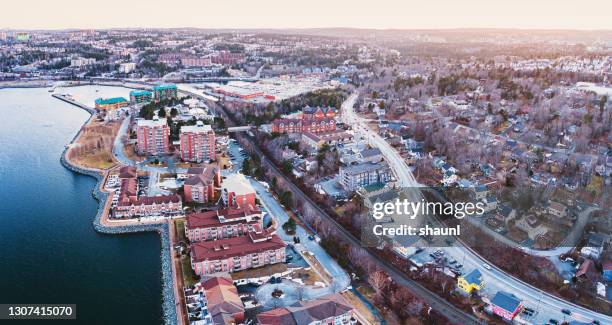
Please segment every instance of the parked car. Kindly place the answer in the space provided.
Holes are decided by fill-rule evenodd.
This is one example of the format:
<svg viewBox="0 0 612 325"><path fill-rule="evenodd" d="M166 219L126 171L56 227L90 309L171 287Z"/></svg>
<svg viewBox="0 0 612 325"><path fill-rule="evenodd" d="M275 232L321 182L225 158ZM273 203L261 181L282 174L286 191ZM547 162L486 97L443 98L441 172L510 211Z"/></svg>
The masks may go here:
<svg viewBox="0 0 612 325"><path fill-rule="evenodd" d="M481 265L483 266L483 267L488 270L492 270L491 266L485 263Z"/></svg>

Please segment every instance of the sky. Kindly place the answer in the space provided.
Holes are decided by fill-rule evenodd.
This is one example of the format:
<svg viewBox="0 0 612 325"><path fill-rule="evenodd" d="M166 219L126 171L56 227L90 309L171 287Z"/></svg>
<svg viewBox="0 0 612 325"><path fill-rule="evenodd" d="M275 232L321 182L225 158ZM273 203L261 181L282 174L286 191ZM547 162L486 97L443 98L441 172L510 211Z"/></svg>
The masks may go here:
<svg viewBox="0 0 612 325"><path fill-rule="evenodd" d="M542 29L612 29L612 0L423 0L419 1L409 0L250 0L78 0L3 0L0 9L0 29L41 29L155 27L162 28L185 27L214 28L306 28L339 27L389 29L503 28Z"/></svg>

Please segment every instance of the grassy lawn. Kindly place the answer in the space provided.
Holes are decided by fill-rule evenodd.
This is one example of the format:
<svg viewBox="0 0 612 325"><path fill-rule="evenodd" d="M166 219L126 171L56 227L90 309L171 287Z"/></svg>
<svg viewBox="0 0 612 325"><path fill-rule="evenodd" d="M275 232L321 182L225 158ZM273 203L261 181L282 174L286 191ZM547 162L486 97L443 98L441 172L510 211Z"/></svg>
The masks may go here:
<svg viewBox="0 0 612 325"><path fill-rule="evenodd" d="M99 152L97 153L88 155L75 158L74 160L77 164L85 167L99 169L104 170L110 168L116 164L113 157L110 153L106 152Z"/></svg>
<svg viewBox="0 0 612 325"><path fill-rule="evenodd" d="M185 236L185 220L183 219L179 220L176 220L175 222L176 236L177 242L181 242L182 241L186 242L187 240Z"/></svg>
<svg viewBox="0 0 612 325"><path fill-rule="evenodd" d="M180 257L181 261L182 277L185 288L191 288L194 284L198 282L198 278L196 274L194 272L191 267L190 260L188 256L182 256Z"/></svg>
<svg viewBox="0 0 612 325"><path fill-rule="evenodd" d="M249 269L231 273L232 280L238 280L242 279L255 278L270 276L274 274L281 273L287 271L287 266L282 263L276 263L278 264L268 265L264 266L253 269Z"/></svg>

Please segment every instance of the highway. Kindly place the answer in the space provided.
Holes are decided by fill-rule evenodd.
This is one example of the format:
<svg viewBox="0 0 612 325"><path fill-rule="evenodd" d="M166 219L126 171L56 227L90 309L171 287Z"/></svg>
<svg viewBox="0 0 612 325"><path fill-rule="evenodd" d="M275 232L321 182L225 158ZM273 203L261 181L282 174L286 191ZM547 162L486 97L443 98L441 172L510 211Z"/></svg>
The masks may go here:
<svg viewBox="0 0 612 325"><path fill-rule="evenodd" d="M487 262L481 256L460 242L456 242L455 247L444 248L445 253L465 265L463 271L468 272L475 268L479 269L483 275L486 287L485 292L492 297L497 291L502 290L512 293L524 301L527 306L540 311L527 322L542 324L553 318L560 321L565 320L574 320L584 322L598 321L602 324L612 324L612 317L584 308L543 291L512 276L492 265L490 271L481 266ZM365 121L355 113L353 107L359 93L353 93L342 105L341 120L352 126L357 135L364 137L371 145L380 149L397 178L397 183L403 188L409 189L409 198L413 199L420 194L415 194L421 186L416 180L404 160L394 148L379 135L370 129ZM571 318L560 311L564 308L573 311Z"/></svg>

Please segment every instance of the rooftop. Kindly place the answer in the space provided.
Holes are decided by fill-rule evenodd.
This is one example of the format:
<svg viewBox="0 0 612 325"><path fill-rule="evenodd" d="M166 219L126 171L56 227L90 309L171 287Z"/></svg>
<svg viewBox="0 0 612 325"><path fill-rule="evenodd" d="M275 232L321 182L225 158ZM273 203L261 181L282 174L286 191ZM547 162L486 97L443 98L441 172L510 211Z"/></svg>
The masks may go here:
<svg viewBox="0 0 612 325"><path fill-rule="evenodd" d="M257 318L260 325L290 325L309 324L329 318L340 316L345 314L355 309L339 294L330 294L319 299L303 302L299 302L291 306L283 308L278 308L258 314Z"/></svg>
<svg viewBox="0 0 612 325"><path fill-rule="evenodd" d="M174 84L164 84L162 85L154 86L153 89L157 91L158 90L167 90L172 89L176 90L177 88L178 87Z"/></svg>
<svg viewBox="0 0 612 325"><path fill-rule="evenodd" d="M494 297L491 302L492 304L512 313L521 305L521 301L514 295L503 291L499 291Z"/></svg>
<svg viewBox="0 0 612 325"><path fill-rule="evenodd" d="M137 120L137 126L140 127L155 127L166 126L167 122L166 118L161 118L155 117L155 118L151 120L141 119Z"/></svg>
<svg viewBox="0 0 612 325"><path fill-rule="evenodd" d="M383 164L377 163L365 162L367 163L363 163L342 168L343 170L344 168L345 173L353 174L357 174L374 171L385 168L387 167Z"/></svg>
<svg viewBox="0 0 612 325"><path fill-rule="evenodd" d="M130 91L129 95L132 96L138 96L151 95L151 92L147 90L132 90L134 91Z"/></svg>
<svg viewBox="0 0 612 325"><path fill-rule="evenodd" d="M196 125L193 125L181 126L180 131L182 133L212 133L213 131L211 125L204 124L200 121L198 121Z"/></svg>
<svg viewBox="0 0 612 325"><path fill-rule="evenodd" d="M127 101L124 97L115 97L111 98L99 98L95 100L95 104L98 105L110 105L124 102L128 102Z"/></svg>
<svg viewBox="0 0 612 325"><path fill-rule="evenodd" d="M191 247L192 257L195 262L199 262L207 260L218 260L241 256L273 250L283 249L286 245L282 239L275 234L269 235L266 240L254 240L249 236L241 236L213 241L192 243Z"/></svg>
<svg viewBox="0 0 612 325"><path fill-rule="evenodd" d="M244 208L240 209L228 209L209 211L187 215L186 222L186 227L190 229L194 228L205 227L216 225L220 225L222 223L231 223L239 221L248 217L255 218L261 217L261 210L255 208L253 209L249 208Z"/></svg>
<svg viewBox="0 0 612 325"><path fill-rule="evenodd" d="M255 191L246 177L242 174L237 173L229 175L224 181L223 188L229 193L234 193L237 195L244 195L252 193L255 193Z"/></svg>

